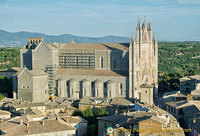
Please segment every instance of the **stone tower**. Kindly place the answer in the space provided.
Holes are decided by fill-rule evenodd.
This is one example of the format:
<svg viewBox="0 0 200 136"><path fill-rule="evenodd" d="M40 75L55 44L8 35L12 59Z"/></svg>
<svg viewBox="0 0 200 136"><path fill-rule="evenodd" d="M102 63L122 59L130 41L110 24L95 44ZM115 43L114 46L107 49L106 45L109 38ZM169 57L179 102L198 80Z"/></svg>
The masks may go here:
<svg viewBox="0 0 200 136"><path fill-rule="evenodd" d="M138 22L136 30L136 39L134 39L134 34L133 34L130 42L129 53L129 96L130 98L134 98L140 101L148 104L151 105L153 104L153 98L157 98L158 74L158 46L155 34L153 38L152 33L152 27L150 21L147 26L145 20L142 26L140 20L138 20Z"/></svg>

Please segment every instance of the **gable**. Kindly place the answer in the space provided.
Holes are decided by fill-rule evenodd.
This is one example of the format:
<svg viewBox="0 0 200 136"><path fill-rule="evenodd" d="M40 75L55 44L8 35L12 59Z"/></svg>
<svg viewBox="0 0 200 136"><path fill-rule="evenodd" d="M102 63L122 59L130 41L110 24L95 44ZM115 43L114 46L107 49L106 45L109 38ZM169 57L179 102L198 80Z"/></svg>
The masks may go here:
<svg viewBox="0 0 200 136"><path fill-rule="evenodd" d="M26 67L24 68L23 69L20 73L19 72L18 78L26 76L27 77L32 77L31 73L30 73Z"/></svg>

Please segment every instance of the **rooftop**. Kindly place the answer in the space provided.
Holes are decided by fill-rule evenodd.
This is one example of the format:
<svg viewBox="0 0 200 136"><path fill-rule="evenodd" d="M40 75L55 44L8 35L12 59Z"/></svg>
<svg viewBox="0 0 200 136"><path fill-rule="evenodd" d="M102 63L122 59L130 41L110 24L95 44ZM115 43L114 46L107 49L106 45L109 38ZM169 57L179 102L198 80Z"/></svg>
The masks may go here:
<svg viewBox="0 0 200 136"><path fill-rule="evenodd" d="M65 123L64 121L60 120L43 120L41 121L32 121L28 122L25 126L25 123L18 131L11 133L14 135L12 136L25 135L35 134L48 133L57 132L61 131L76 130L76 128Z"/></svg>
<svg viewBox="0 0 200 136"><path fill-rule="evenodd" d="M6 115L11 114L9 111L1 110L0 111L0 115Z"/></svg>
<svg viewBox="0 0 200 136"><path fill-rule="evenodd" d="M128 76L128 71L119 71L103 70L95 70L81 69L82 70L78 69L62 68L58 69L56 72L56 74L61 75L86 75L101 76Z"/></svg>
<svg viewBox="0 0 200 136"><path fill-rule="evenodd" d="M186 81L194 79L196 80L200 80L200 75L196 75L192 76L188 76L181 78L180 77L180 81Z"/></svg>
<svg viewBox="0 0 200 136"><path fill-rule="evenodd" d="M0 124L1 131L9 135L15 136L22 135L38 134L45 133L49 133L61 131L75 130L77 129L72 126L67 124L65 121L61 120L47 120L33 121L30 117L26 116L20 116L13 118L4 122Z"/></svg>
<svg viewBox="0 0 200 136"><path fill-rule="evenodd" d="M127 43L60 43L62 44L58 44L60 45L62 50L65 49L81 49L96 50L128 50L129 44Z"/></svg>
<svg viewBox="0 0 200 136"><path fill-rule="evenodd" d="M14 108L22 108L33 107L37 107L46 106L46 104L42 102L37 103L33 103L27 102L29 103L25 103L17 104L13 105Z"/></svg>

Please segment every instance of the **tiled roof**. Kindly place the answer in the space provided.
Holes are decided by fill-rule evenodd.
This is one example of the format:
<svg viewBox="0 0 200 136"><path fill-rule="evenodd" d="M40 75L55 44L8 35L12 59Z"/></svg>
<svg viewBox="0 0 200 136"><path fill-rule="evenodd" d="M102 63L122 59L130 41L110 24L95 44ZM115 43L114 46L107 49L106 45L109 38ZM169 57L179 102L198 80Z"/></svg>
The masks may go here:
<svg viewBox="0 0 200 136"><path fill-rule="evenodd" d="M109 105L111 99L109 98L102 98L98 99L93 97L83 97L85 98L81 99L82 100L78 103L83 104L98 104L105 105ZM99 101L101 103L95 103L95 101Z"/></svg>
<svg viewBox="0 0 200 136"><path fill-rule="evenodd" d="M62 131L73 130L77 129L67 124L62 120L47 120L33 121L30 119L29 121L29 117L25 116L19 116L14 118L13 118L0 124L1 131L5 133L7 134L5 135L13 136L26 135L35 134L48 133ZM22 122L22 124L19 123Z"/></svg>
<svg viewBox="0 0 200 136"><path fill-rule="evenodd" d="M7 115L12 113L9 112L4 110L0 110L0 115Z"/></svg>
<svg viewBox="0 0 200 136"><path fill-rule="evenodd" d="M181 78L180 77L180 81L185 81L194 79L199 80L200 80L200 75L196 75L192 76L189 76Z"/></svg>
<svg viewBox="0 0 200 136"><path fill-rule="evenodd" d="M16 104L12 106L15 108L20 108L33 107L37 107L46 106L46 104L42 102L38 102L40 103L28 103Z"/></svg>
<svg viewBox="0 0 200 136"><path fill-rule="evenodd" d="M74 117L66 116L62 117L61 117L65 122L70 124L73 123L78 123L83 122L87 123L88 122L84 119L78 116Z"/></svg>
<svg viewBox="0 0 200 136"><path fill-rule="evenodd" d="M56 74L61 75L87 75L102 76L128 76L128 71L119 71L103 70L92 70L80 69L82 70L78 69L73 69L65 68L61 68L57 70L56 73Z"/></svg>
<svg viewBox="0 0 200 136"><path fill-rule="evenodd" d="M37 76L46 75L48 74L44 72L46 71L40 70L29 70L29 71L33 76Z"/></svg>
<svg viewBox="0 0 200 136"><path fill-rule="evenodd" d="M177 108L180 106L187 104L189 104L189 102L187 101L175 101L171 102L166 102L166 104L172 107Z"/></svg>
<svg viewBox="0 0 200 136"><path fill-rule="evenodd" d="M112 99L110 103L112 105L124 105L125 106L134 105L132 102L124 98L120 97L116 97Z"/></svg>
<svg viewBox="0 0 200 136"><path fill-rule="evenodd" d="M16 132L12 134L14 135L13 136L25 135L36 134L49 133L62 131L75 130L76 130L76 128L65 123L64 121L60 120L43 120L41 121L32 121L28 122L28 127L27 124L22 126L24 126L24 127Z"/></svg>
<svg viewBox="0 0 200 136"><path fill-rule="evenodd" d="M129 44L127 43L74 43L76 44L72 43L74 44L70 43L65 43L67 44L58 44L60 45L62 50L67 49L81 49L96 50L128 50Z"/></svg>
<svg viewBox="0 0 200 136"><path fill-rule="evenodd" d="M134 116L128 116L119 114L117 115L108 116L100 117L96 118L99 120L103 120L108 122L112 122L114 124L119 124L121 126L127 123L128 119L132 118Z"/></svg>

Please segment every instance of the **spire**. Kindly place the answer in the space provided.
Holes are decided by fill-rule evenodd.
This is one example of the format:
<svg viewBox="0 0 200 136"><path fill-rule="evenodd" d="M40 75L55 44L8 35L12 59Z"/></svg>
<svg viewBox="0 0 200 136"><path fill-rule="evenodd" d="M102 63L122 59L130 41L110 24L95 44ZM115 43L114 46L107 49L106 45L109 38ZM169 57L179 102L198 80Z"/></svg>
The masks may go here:
<svg viewBox="0 0 200 136"><path fill-rule="evenodd" d="M132 36L131 40L134 41L134 32L132 32Z"/></svg>
<svg viewBox="0 0 200 136"><path fill-rule="evenodd" d="M142 26L143 30L144 30L146 26L146 21L144 16L144 22Z"/></svg>
<svg viewBox="0 0 200 136"><path fill-rule="evenodd" d="M154 33L153 41L155 42L156 40L157 42L156 38L156 34Z"/></svg>
<svg viewBox="0 0 200 136"><path fill-rule="evenodd" d="M133 48L134 42L134 33L132 33L132 36L130 42L130 48Z"/></svg>
<svg viewBox="0 0 200 136"><path fill-rule="evenodd" d="M141 22L139 18L138 19L137 30L141 29L140 28Z"/></svg>
<svg viewBox="0 0 200 136"><path fill-rule="evenodd" d="M149 21L147 28L148 30L152 30L152 28L151 21Z"/></svg>

